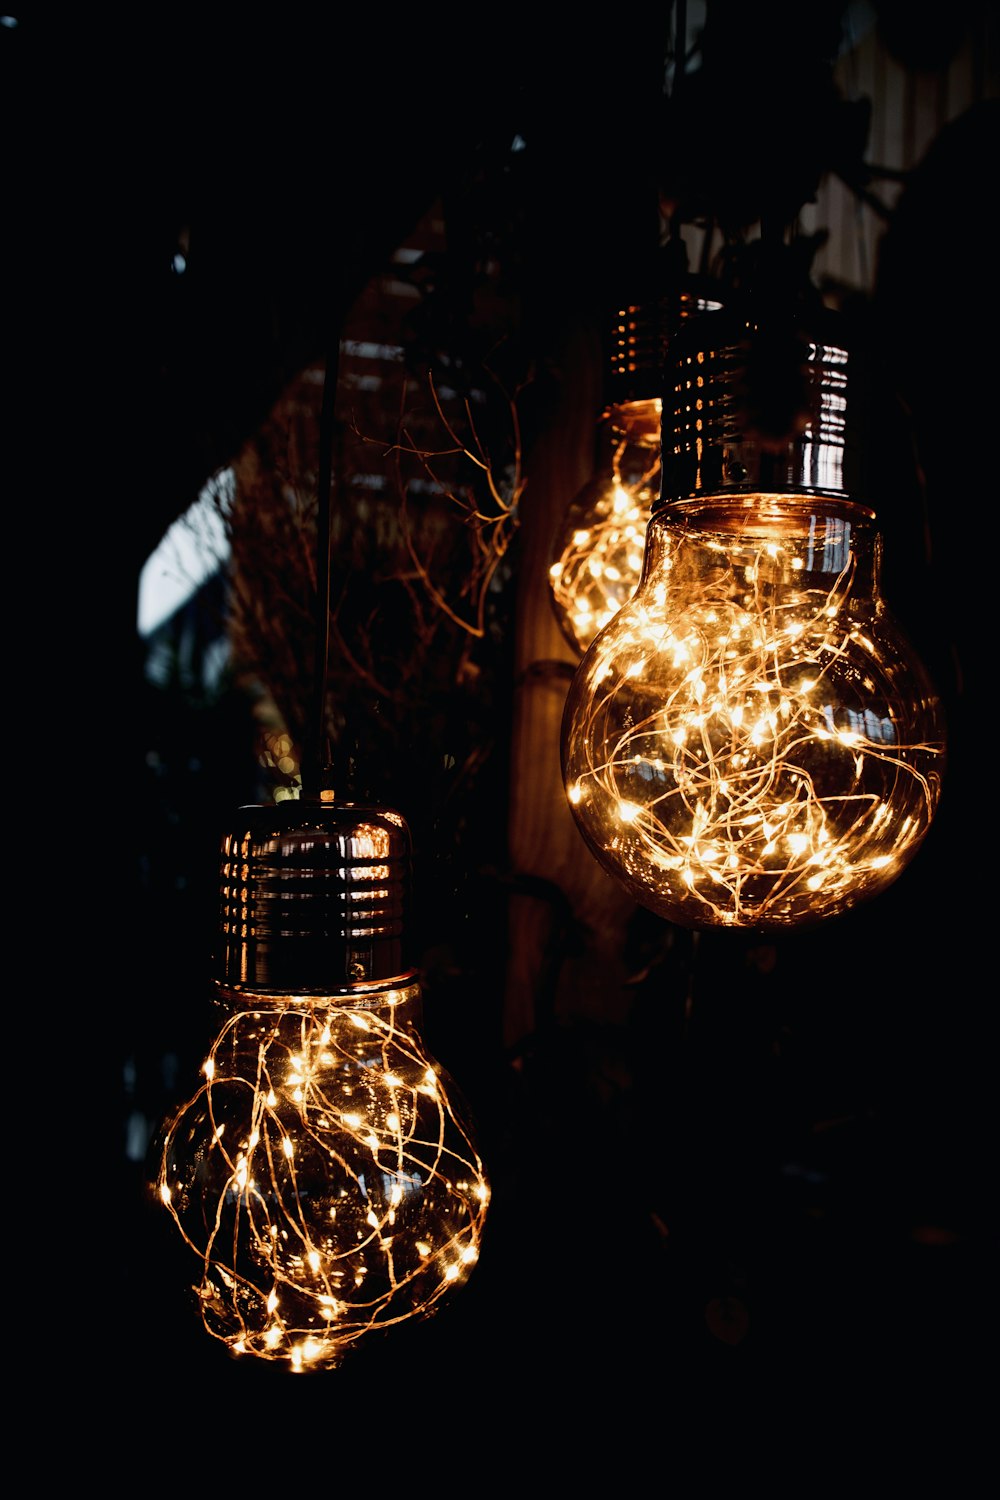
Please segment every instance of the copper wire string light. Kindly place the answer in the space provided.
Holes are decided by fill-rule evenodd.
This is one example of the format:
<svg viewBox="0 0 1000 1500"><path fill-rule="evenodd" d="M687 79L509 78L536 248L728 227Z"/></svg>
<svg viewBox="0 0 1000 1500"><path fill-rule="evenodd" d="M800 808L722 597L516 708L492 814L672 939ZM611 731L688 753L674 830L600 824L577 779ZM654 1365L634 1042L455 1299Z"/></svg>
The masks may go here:
<svg viewBox="0 0 1000 1500"><path fill-rule="evenodd" d="M327 367L321 437L316 675L314 743L304 748L301 798L241 808L220 841L220 939L212 986L223 1021L204 1064L202 1083L157 1134L152 1190L195 1258L196 1300L205 1329L233 1355L277 1362L294 1373L335 1369L360 1338L436 1312L442 1300L466 1282L478 1259L490 1194L466 1102L421 1038L422 988L412 959L408 924L412 855L408 825L398 811L351 797L348 764L332 765L326 733L330 457L335 364Z"/></svg>
<svg viewBox="0 0 1000 1500"><path fill-rule="evenodd" d="M562 755L566 792L580 831L596 858L641 903L682 926L790 927L829 917L885 889L915 856L937 811L945 758L945 731L936 690L880 594L881 541L874 510L848 492L852 387L850 357L837 331L774 337L788 355L807 407L801 427L781 442L763 441L747 402L755 367L774 331L754 310L708 312L690 323L671 344L664 392L662 488L648 529L640 588L591 644L571 684L563 718Z"/></svg>

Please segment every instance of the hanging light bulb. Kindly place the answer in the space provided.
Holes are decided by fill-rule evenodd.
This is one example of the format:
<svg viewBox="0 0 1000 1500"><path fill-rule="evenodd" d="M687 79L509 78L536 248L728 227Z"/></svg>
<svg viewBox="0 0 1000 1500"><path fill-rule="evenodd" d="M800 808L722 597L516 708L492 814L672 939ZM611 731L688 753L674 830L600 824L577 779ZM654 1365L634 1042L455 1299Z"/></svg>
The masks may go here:
<svg viewBox="0 0 1000 1500"><path fill-rule="evenodd" d="M221 838L219 950L213 982L222 1020L194 1095L162 1125L151 1147L153 1201L165 1208L200 1269L196 1292L204 1328L233 1354L279 1363L294 1372L334 1369L360 1338L436 1312L443 1299L466 1282L478 1259L490 1190L464 1099L421 1039L422 990L408 951L407 915L411 873L411 833L399 812L353 796L358 774L355 743L344 741L341 772L333 774L327 719L335 393L340 339L326 363L320 424L312 725L300 758L302 793L298 799L240 808L236 825ZM337 801L333 787L342 778L350 793Z"/></svg>
<svg viewBox="0 0 1000 1500"><path fill-rule="evenodd" d="M598 470L576 496L567 511L556 540L549 576L551 596L559 626L570 645L580 654L633 593L638 582L649 512L659 486L660 460L660 399L631 402L611 407L600 419Z"/></svg>
<svg viewBox="0 0 1000 1500"><path fill-rule="evenodd" d="M694 288L694 278L684 276L689 285L677 294L655 296L614 310L606 354L606 382L609 398L598 427L596 472L573 499L556 534L549 571L550 596L559 627L570 646L582 656L598 633L636 591L641 571L645 535L651 508L660 488L661 381L666 340L674 322L719 304Z"/></svg>
<svg viewBox="0 0 1000 1500"><path fill-rule="evenodd" d="M854 462L847 354L838 333L791 334L746 311L715 310L689 321L671 342L664 386L662 491L648 526L639 588L591 644L572 681L564 710L561 750L566 793L579 828L594 856L643 906L684 927L788 928L828 918L885 889L916 855L938 807L946 739L939 702L926 672L880 595L881 540L874 510L849 496L844 469ZM779 406L790 396L789 423L769 424L757 400L770 394Z"/></svg>
<svg viewBox="0 0 1000 1500"><path fill-rule="evenodd" d="M407 823L391 808L333 803L325 792L319 800L244 807L221 843L221 958L214 988L223 1019L194 1095L162 1126L155 1147L154 1198L167 1210L198 1265L197 1299L205 1329L234 1354L279 1362L293 1372L331 1369L362 1336L435 1313L443 1299L466 1282L478 1258L490 1192L464 1101L421 1037L422 988L404 953L410 846Z"/></svg>

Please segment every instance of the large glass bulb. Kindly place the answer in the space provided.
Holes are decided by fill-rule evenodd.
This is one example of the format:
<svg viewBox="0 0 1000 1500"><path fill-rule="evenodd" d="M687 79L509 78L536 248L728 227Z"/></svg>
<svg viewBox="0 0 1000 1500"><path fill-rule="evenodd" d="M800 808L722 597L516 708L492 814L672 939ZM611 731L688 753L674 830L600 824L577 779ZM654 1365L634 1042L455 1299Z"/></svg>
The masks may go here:
<svg viewBox="0 0 1000 1500"><path fill-rule="evenodd" d="M197 1299L205 1329L234 1354L281 1362L293 1373L333 1368L360 1337L436 1311L440 1301L466 1282L478 1258L490 1193L463 1097L420 1038L422 994L413 971L382 980L381 972L399 968L399 897L405 824L385 809L324 808L305 815L300 804L250 810L240 831L225 838L223 852L224 973L215 996L225 1016L194 1094L162 1127L157 1144L155 1194L199 1264Z"/></svg>
<svg viewBox="0 0 1000 1500"><path fill-rule="evenodd" d="M648 526L640 587L591 644L570 687L563 718L562 757L566 791L579 829L596 858L643 905L684 927L789 927L828 918L885 889L908 864L924 839L938 806L946 745L941 710L927 674L880 595L881 542L873 511L838 494L844 402L843 350L809 345L820 402L790 465L784 453L777 472L792 480L822 473L825 486L770 492L726 482L725 476L774 477L751 443L738 444L728 362L712 376L711 363L726 350L712 335L678 381L678 409L686 413L672 439L696 467L690 496L659 503ZM716 423L723 468L709 463Z"/></svg>

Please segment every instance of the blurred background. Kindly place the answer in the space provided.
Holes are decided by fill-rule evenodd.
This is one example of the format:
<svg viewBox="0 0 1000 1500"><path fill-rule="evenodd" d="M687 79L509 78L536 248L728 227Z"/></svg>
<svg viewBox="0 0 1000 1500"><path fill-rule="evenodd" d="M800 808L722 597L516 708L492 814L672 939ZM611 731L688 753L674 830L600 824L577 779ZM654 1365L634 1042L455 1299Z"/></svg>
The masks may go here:
<svg viewBox="0 0 1000 1500"><path fill-rule="evenodd" d="M39 957L72 978L70 1068L100 1129L80 1152L80 1256L93 1248L106 1401L155 1413L183 1400L243 1413L266 1401L368 1420L382 1382L404 1384L410 1433L477 1431L494 1450L512 1433L546 1440L548 1458L628 1464L653 1449L662 1413L701 1388L779 1417L791 1399L872 1419L885 1390L950 1401L976 1426L981 1351L996 1349L992 969L979 850L988 829L972 752L986 731L974 641L989 592L996 317L997 7L980 0L922 9L896 3L736 4L705 0L624 17L459 11L208 16L194 7L94 16L8 15L1 26L13 191L9 247L23 253L9 308L45 369L27 402L66 443L35 448L15 546L60 608L17 678L49 724L43 863L60 848L59 921ZM591 473L606 387L607 314L655 262L709 282L748 256L777 222L803 278L866 341L881 377L877 496L887 599L934 676L949 720L949 765L940 812L914 864L878 899L807 933L687 932L634 905L588 854L568 812L559 773L558 720L578 658L552 610L547 574L561 518ZM217 1024L211 994L219 836L237 809L295 785L314 667L316 501L324 391L335 399L329 713L368 795L402 812L414 835L414 930L430 1048L469 1099L494 1192L482 1257L468 1285L437 1317L304 1382L232 1361L200 1329L184 1258L144 1196L152 1130L192 1089Z"/></svg>

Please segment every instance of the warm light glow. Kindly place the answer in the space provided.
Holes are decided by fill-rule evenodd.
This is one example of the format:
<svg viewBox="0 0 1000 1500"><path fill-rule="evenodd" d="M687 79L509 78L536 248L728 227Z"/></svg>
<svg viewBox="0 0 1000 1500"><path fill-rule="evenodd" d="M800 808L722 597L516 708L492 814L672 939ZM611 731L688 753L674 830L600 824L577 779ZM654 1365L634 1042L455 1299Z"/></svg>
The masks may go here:
<svg viewBox="0 0 1000 1500"><path fill-rule="evenodd" d="M435 1311L440 1298L466 1279L478 1256L490 1190L456 1091L446 1092L445 1076L427 1055L414 1022L420 991L412 987L365 994L363 1016L354 1008L356 996L260 996L228 1017L212 1048L203 1085L163 1128L156 1191L200 1265L199 1303L204 1325L233 1352L283 1362L294 1372L335 1367L360 1336Z"/></svg>
<svg viewBox="0 0 1000 1500"><path fill-rule="evenodd" d="M668 507L650 523L643 583L589 648L570 689L563 722L563 764L567 795L582 833L599 861L643 904L683 926L786 926L830 916L883 889L900 873L924 838L938 805L945 739L936 699L925 673L879 597L872 515L848 504L753 497Z"/></svg>
<svg viewBox="0 0 1000 1500"><path fill-rule="evenodd" d="M570 644L582 653L633 593L639 581L649 511L659 485L660 451L657 428L660 400L644 400L615 406L605 419L614 437L607 466L580 491L568 510L556 541L549 577L551 597L560 627Z"/></svg>

